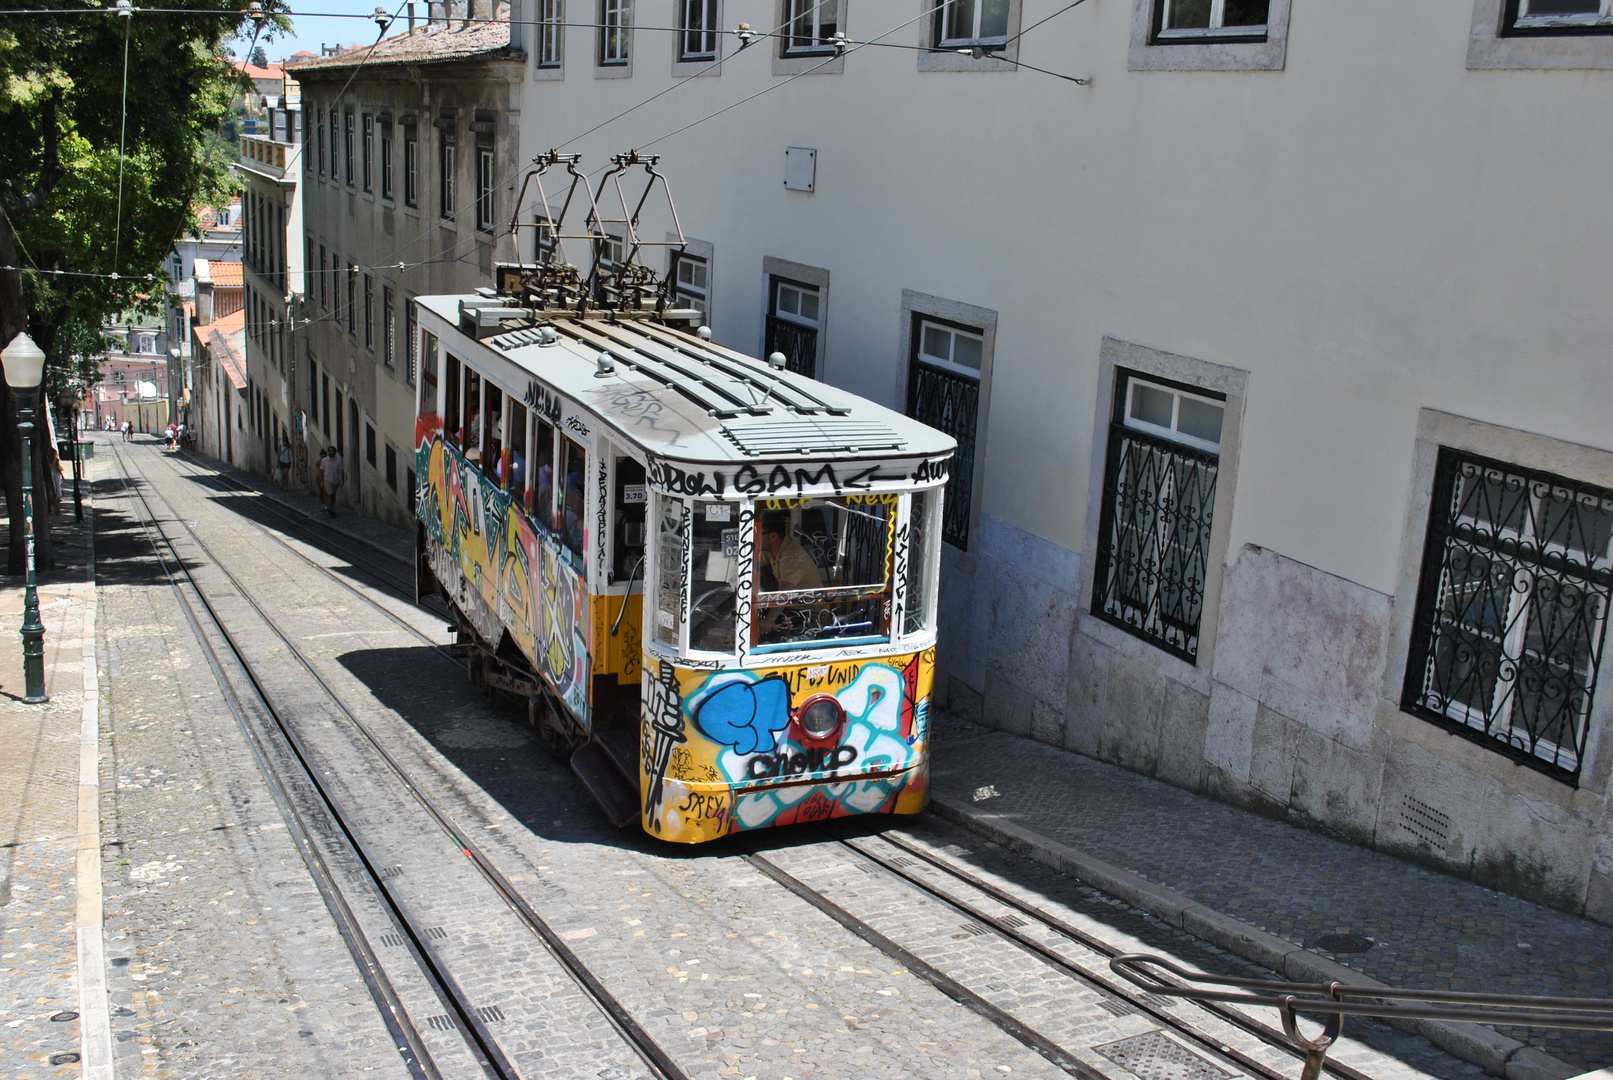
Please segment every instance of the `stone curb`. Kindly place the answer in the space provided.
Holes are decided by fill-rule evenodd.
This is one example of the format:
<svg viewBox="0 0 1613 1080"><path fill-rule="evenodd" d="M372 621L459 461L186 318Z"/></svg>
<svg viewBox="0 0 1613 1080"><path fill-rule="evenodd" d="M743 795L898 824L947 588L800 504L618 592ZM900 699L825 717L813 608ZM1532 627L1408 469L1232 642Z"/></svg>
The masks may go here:
<svg viewBox="0 0 1613 1080"><path fill-rule="evenodd" d="M1175 891L1019 825L1005 817L931 792L930 807L938 816L1054 868L1242 958L1266 967L1293 981L1314 982L1342 981L1360 985L1387 985L1233 917L1206 907ZM1580 1071L1539 1050L1480 1025L1414 1020L1386 1022L1421 1035L1438 1047L1505 1080L1568 1080Z"/></svg>

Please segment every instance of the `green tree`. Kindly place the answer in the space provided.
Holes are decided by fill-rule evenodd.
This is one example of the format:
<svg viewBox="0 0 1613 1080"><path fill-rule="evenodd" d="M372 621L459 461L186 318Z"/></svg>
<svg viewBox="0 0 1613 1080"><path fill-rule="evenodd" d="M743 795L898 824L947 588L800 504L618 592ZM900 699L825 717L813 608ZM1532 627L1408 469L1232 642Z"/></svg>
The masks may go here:
<svg viewBox="0 0 1613 1080"><path fill-rule="evenodd" d="M195 207L228 200L228 161L211 148L240 82L224 52L226 42L242 32L268 35L290 24L273 13L256 28L243 0L198 0L182 14L160 12L119 15L110 3L52 0L49 15L9 16L0 26L0 346L26 330L47 354L47 370L69 364L94 329L116 312L160 305L163 260L183 230L195 227ZM0 449L7 506L19 507L22 480L15 400L0 387ZM8 563L14 572L23 564L23 535L13 512ZM48 515L39 521L37 559L43 569L52 565ZM35 490L46 490L43 454L36 456ZM40 0L18 0L13 7L44 8ZM283 6L269 0L264 11Z"/></svg>

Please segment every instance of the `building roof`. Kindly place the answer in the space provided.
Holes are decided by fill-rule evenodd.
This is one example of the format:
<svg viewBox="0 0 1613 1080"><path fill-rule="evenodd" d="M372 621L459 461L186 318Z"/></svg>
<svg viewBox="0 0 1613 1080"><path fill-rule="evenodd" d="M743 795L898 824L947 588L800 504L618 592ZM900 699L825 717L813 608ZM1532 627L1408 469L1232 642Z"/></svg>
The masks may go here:
<svg viewBox="0 0 1613 1080"><path fill-rule="evenodd" d="M525 380L539 380L615 429L615 437L675 461L744 466L783 460L827 461L929 458L952 454L956 444L952 437L867 399L796 373L771 368L769 364L647 318L577 317L574 312L546 311L535 322L518 317L501 324L500 332L474 340L462 332L461 304L503 309L504 300L491 301L479 296L438 295L417 298L422 312L440 317L439 339L496 378L501 374L489 353L515 364ZM552 344L543 345L543 326L553 327L558 336ZM602 357L610 375L600 377Z"/></svg>
<svg viewBox="0 0 1613 1080"><path fill-rule="evenodd" d="M402 34L383 39L371 49L365 45L346 49L335 55L296 61L289 69L300 80L327 71L345 73L361 64L367 67L389 64L426 64L522 58L525 52L510 46L510 30L508 22L480 22L468 27L453 23L433 23Z"/></svg>
<svg viewBox="0 0 1613 1080"><path fill-rule="evenodd" d="M266 66L261 66L246 62L237 61L234 66L237 70L256 80L260 79L271 80L280 80L284 74L284 65L279 63L272 63Z"/></svg>
<svg viewBox="0 0 1613 1080"><path fill-rule="evenodd" d="M243 288L243 268L240 262L226 262L215 260L198 260L207 262L209 277L214 288Z"/></svg>
<svg viewBox="0 0 1613 1080"><path fill-rule="evenodd" d="M221 318L203 328L197 333L205 333L204 344L212 358L225 373L236 390L244 391L247 385L244 349L245 341L245 313L243 309Z"/></svg>

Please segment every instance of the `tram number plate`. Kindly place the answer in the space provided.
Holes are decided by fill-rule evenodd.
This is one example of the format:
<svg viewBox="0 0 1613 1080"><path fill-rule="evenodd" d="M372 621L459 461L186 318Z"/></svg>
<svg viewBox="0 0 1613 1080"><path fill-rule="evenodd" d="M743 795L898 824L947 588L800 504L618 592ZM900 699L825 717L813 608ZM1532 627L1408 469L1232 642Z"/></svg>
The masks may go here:
<svg viewBox="0 0 1613 1080"><path fill-rule="evenodd" d="M623 485L623 505L645 504L647 501L646 486L639 483L639 485Z"/></svg>
<svg viewBox="0 0 1613 1080"><path fill-rule="evenodd" d="M726 523L732 520L732 507L725 503L709 503L704 506L704 517L707 522L720 523Z"/></svg>
<svg viewBox="0 0 1613 1080"><path fill-rule="evenodd" d="M722 553L725 558L730 559L737 558L738 550L738 539L739 533L737 529L727 529L722 531Z"/></svg>

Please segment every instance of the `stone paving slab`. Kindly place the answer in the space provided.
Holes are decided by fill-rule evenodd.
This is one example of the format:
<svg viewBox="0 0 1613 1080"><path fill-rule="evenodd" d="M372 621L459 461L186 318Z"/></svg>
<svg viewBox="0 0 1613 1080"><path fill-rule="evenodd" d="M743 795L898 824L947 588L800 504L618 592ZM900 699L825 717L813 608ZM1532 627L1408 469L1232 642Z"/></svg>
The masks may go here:
<svg viewBox="0 0 1613 1080"><path fill-rule="evenodd" d="M968 808L1088 854L1198 904L1365 975L1396 986L1516 993L1613 997L1613 928L1524 901L1442 873L1203 797L1071 752L949 718L937 720L932 781L937 808ZM1578 1068L1593 1069L1613 1062L1613 1033L1503 1029L1505 1033ZM1359 936L1373 943L1365 952L1328 951L1325 935Z"/></svg>

